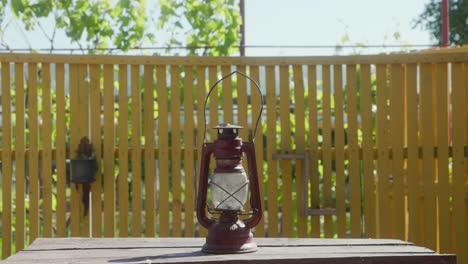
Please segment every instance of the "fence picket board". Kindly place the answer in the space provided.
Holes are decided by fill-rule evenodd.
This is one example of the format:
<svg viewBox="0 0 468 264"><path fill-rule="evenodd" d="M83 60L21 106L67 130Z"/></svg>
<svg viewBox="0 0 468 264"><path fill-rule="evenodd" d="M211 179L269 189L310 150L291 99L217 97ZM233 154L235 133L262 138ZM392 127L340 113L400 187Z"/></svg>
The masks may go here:
<svg viewBox="0 0 468 264"><path fill-rule="evenodd" d="M168 107L166 71L166 66L156 66L156 84L157 92L158 114L161 118L158 119L158 144L159 150L158 154L160 158L159 160L159 169L158 173L159 185L159 208L158 212L159 216L159 237L169 237L169 178L169 168L168 159L169 155L168 136Z"/></svg>
<svg viewBox="0 0 468 264"><path fill-rule="evenodd" d="M455 234L457 261L459 263L466 263L468 259L468 253L466 249L468 241L467 240L467 229L466 225L467 221L465 203L466 198L464 192L466 167L466 160L464 156L465 134L465 123L467 119L465 115L466 107L464 100L465 100L466 93L464 85L463 64L459 63L452 63L452 116L453 120L452 124L453 152L453 201L455 225Z"/></svg>
<svg viewBox="0 0 468 264"><path fill-rule="evenodd" d="M128 194L128 138L128 86L128 68L126 64L120 64L119 67L119 127L118 125L119 133L119 154L118 158L119 170L118 181L119 187L119 191L118 195L119 199L119 237L127 237L128 235Z"/></svg>
<svg viewBox="0 0 468 264"><path fill-rule="evenodd" d="M281 134L281 149L287 153L291 151L291 132L290 109L291 105L290 98L289 75L289 66L283 65L280 68L280 112ZM292 214L293 210L292 199L292 163L290 159L286 159L280 161L281 173L282 192L283 194L281 215L282 237L293 237L293 221Z"/></svg>
<svg viewBox="0 0 468 264"><path fill-rule="evenodd" d="M276 99L275 70L274 66L266 66L266 88L267 86L266 95L267 121L267 153L271 154L266 156L268 168L267 173L268 177L267 182L268 194L267 192L268 199L267 203L268 209L268 226L267 233L268 237L278 237L278 203L277 199L278 195L278 173L277 168L278 162L272 159L271 153L276 152L276 138L275 134L276 128Z"/></svg>
<svg viewBox="0 0 468 264"><path fill-rule="evenodd" d="M438 185L439 191L438 195L439 233L439 251L442 253L451 253L450 210L450 205L449 164L449 160L448 146L449 142L448 129L448 92L449 94L447 74L448 66L447 64L437 64L437 86L436 93L437 107L436 111L437 115L437 144L438 148L437 155L437 165Z"/></svg>
<svg viewBox="0 0 468 264"><path fill-rule="evenodd" d="M150 237L155 236L156 230L155 216L156 202L155 185L156 187L155 178L155 159L154 155L155 141L154 128L155 124L154 111L154 98L153 93L154 65L145 65L144 68L144 111L144 136L145 140L144 147L145 148L144 155L145 192L145 236ZM164 155L160 155L160 163L166 163L168 156ZM168 174L164 175L159 174L162 177L168 177ZM169 229L168 225L166 228Z"/></svg>
<svg viewBox="0 0 468 264"><path fill-rule="evenodd" d="M15 63L15 80L16 102L15 113L16 111L16 125L15 129L16 147L15 172L16 197L15 201L16 205L15 220L15 237L16 251L18 252L24 248L25 236L25 192L26 190L25 153L25 96L24 91L26 90L24 86L24 68L23 63ZM31 222L30 225L30 232L35 234L37 236L39 227L37 222ZM36 221L38 220L38 208L37 206L35 212L30 211L30 215L35 216ZM30 202L38 205L38 200L31 197ZM31 183L31 187L35 186Z"/></svg>
<svg viewBox="0 0 468 264"><path fill-rule="evenodd" d="M209 109L209 121L206 127L208 134L211 136L209 141L213 142L216 138L216 130L212 128L218 125L219 121L219 104L218 100L219 96L219 88L223 86L218 85L217 87L211 87L218 81L217 70L217 66L209 66L208 68L209 88L215 88L209 98L209 106L207 106ZM213 163L211 163L210 167L213 168Z"/></svg>
<svg viewBox="0 0 468 264"><path fill-rule="evenodd" d="M390 200L387 194L387 188L389 172L388 167L388 160L389 152L387 146L388 131L386 130L387 116L387 108L386 104L387 100L386 73L386 65L380 64L377 67L377 132L377 137L378 157L377 164L378 186L378 222L377 237L387 238L391 237L392 231L389 209Z"/></svg>
<svg viewBox="0 0 468 264"><path fill-rule="evenodd" d="M233 116L233 93L232 78L236 76L232 75L231 77L224 80L220 85L222 88L222 92L223 114L223 118L224 118L223 122L226 123L233 124L234 119ZM226 65L221 67L221 71L223 77L231 73L230 66Z"/></svg>
<svg viewBox="0 0 468 264"><path fill-rule="evenodd" d="M335 147L336 184L336 190L337 234L340 238L346 237L347 226L346 225L347 220L346 211L345 183L344 152L345 145L344 122L344 109L342 65L338 64L333 66L334 89L335 113Z"/></svg>
<svg viewBox="0 0 468 264"><path fill-rule="evenodd" d="M361 192L360 188L361 184L361 179L359 163L358 128L358 119L357 112L358 108L357 103L357 96L356 65L352 64L347 66L347 98L348 132L349 163L349 183L350 193L351 237L358 238L362 237L361 224Z"/></svg>
<svg viewBox="0 0 468 264"><path fill-rule="evenodd" d="M217 139L217 134L216 130L211 128L217 126L221 122L222 122L219 118L220 114L220 110L219 108L223 106L220 105L219 98L223 93L222 89L223 87L221 82L215 87L212 86L218 81L218 66L208 66L208 73L209 87L210 89L215 88L209 98L209 120L208 124L205 128L210 131L208 133L210 136L209 142L213 142ZM210 164L210 169L209 173L212 173L215 165L214 159L212 157ZM206 135L207 131L204 132ZM221 113L225 110L223 109Z"/></svg>
<svg viewBox="0 0 468 264"><path fill-rule="evenodd" d="M131 154L132 166L132 236L136 237L141 235L142 209L142 185L141 150L141 105L140 82L140 65L131 65L131 79L132 91L131 98L132 102L131 107L132 110L131 115L131 122L132 138L131 140L132 150Z"/></svg>
<svg viewBox="0 0 468 264"><path fill-rule="evenodd" d="M114 114L114 65L106 64L104 66L104 90L103 94L104 100L104 114L103 149L104 171L103 181L105 182L104 187L104 237L115 237L115 189L114 166Z"/></svg>
<svg viewBox="0 0 468 264"><path fill-rule="evenodd" d="M331 154L332 140L331 110L331 84L330 65L323 65L322 68L323 94L322 102L323 110L323 119L322 123L323 139L322 143L323 153L322 161L323 163L323 183L322 187L323 197L323 201L322 206L325 208L329 208L333 207L332 190L331 192L332 184L332 156ZM326 238L330 238L333 237L333 220L331 215L324 215L324 233Z"/></svg>
<svg viewBox="0 0 468 264"><path fill-rule="evenodd" d="M294 85L294 106L295 116L296 132L295 130L296 150L299 153L305 153L306 149L305 148L305 108L304 85L302 65L293 65ZM303 168L305 160L296 160L296 179L295 181L297 217L297 236L303 238L307 237L307 223L308 217L302 211L299 197L303 197L302 187L304 170Z"/></svg>
<svg viewBox="0 0 468 264"><path fill-rule="evenodd" d="M420 87L421 91L421 104L422 131L421 131L423 143L423 163L424 191L424 245L436 251L436 245L437 241L436 234L436 210L434 204L436 204L434 189L434 143L432 100L432 70L430 64L422 64L420 73L421 83Z"/></svg>
<svg viewBox="0 0 468 264"><path fill-rule="evenodd" d="M69 145L70 153L70 157L75 155L74 151L78 146L80 138L80 130L78 126L79 124L79 105L78 78L78 64L69 64L69 87L70 109L70 147ZM71 236L79 236L80 230L79 222L80 212L79 208L80 206L80 198L78 190L79 185L75 183L71 182L70 209L70 222ZM73 177L72 171L69 176Z"/></svg>
<svg viewBox="0 0 468 264"><path fill-rule="evenodd" d="M203 147L205 136L204 128L206 121L204 118L205 109L203 104L204 104L206 93L206 66L198 66L197 69L197 115L198 113L197 120L197 126L196 128L198 132L197 135L196 147L197 149L197 162L196 160L197 167L195 183L199 183L200 174L199 176L200 169L200 165ZM207 231L204 227L197 223L198 231L198 236L203 237L207 235ZM198 185L196 185L194 190L198 190Z"/></svg>
<svg viewBox="0 0 468 264"><path fill-rule="evenodd" d="M180 88L179 81L180 74L178 66L171 66L171 133L172 137L171 140L172 146L171 144L172 186L172 195L173 199L172 204L172 229L173 231L172 236L176 237L180 237L182 233L181 230L181 215L182 211L181 196L181 155L180 116L181 112L180 105Z"/></svg>
<svg viewBox="0 0 468 264"><path fill-rule="evenodd" d="M252 109L249 110L248 106L247 85L247 80L244 76L236 75L237 79L237 116L238 118L236 124L244 128L239 130L239 135L244 141L248 140L249 129L250 127L248 123L248 114ZM247 74L245 64L236 66L237 71ZM251 72L249 77L253 78ZM253 94L249 95L253 97ZM244 161L244 167L246 164ZM256 90L251 90L254 92Z"/></svg>
<svg viewBox="0 0 468 264"><path fill-rule="evenodd" d="M102 232L101 228L102 220L102 183L103 179L102 172L102 151L101 147L102 143L101 130L101 116L102 112L101 107L101 101L102 97L100 75L101 77L101 70L100 65L94 64L89 65L90 83L90 110L92 114L90 116L90 125L91 141L93 145L96 156L97 168L96 179L92 186L91 193L92 191L92 208L90 208L92 215L92 231L92 237L101 237Z"/></svg>
<svg viewBox="0 0 468 264"><path fill-rule="evenodd" d="M264 153L264 140L263 128L264 124L263 122L264 112L260 113L260 109L261 111L261 102L264 104L263 100L264 94L259 94L256 90L255 86L251 81L250 86L251 103L252 115L252 123L251 125L252 129L255 129L256 118L261 114L262 118L259 122L257 129L257 133L254 143L256 155L258 178L262 209L262 218L259 223L255 228L255 232L256 236L262 237L266 237L265 222L265 205L266 207L265 198L265 187L264 180L265 182L264 167L264 160L265 162ZM258 66L250 66L250 77L257 82L260 87L260 74ZM247 100L246 107L247 107L248 102ZM245 136L247 139L247 134ZM248 80L244 80L245 82ZM246 123L248 122L246 119Z"/></svg>
<svg viewBox="0 0 468 264"><path fill-rule="evenodd" d="M209 99L209 121L206 127L210 136L209 142L213 142L217 139L217 134L216 130L211 128L216 126L221 122L222 122L219 118L220 114L219 108L222 107L222 101L220 106L219 98L223 93L222 88L223 90L223 83L219 83L216 87L213 87L218 80L218 66L208 66L208 73L209 87L210 89L214 88L212 93ZM211 174L215 165L213 157L210 163L210 172ZM208 133L205 130L204 134ZM224 112L224 110L220 112Z"/></svg>
<svg viewBox="0 0 468 264"><path fill-rule="evenodd" d="M184 215L184 237L194 237L194 227L195 195L195 177L196 175L195 168L194 131L194 117L195 119L194 110L194 80L193 75L194 69L190 64L183 67L185 72L184 85L185 90L184 97L184 147L185 145L184 158L185 184Z"/></svg>
<svg viewBox="0 0 468 264"><path fill-rule="evenodd" d="M317 96L317 71L316 65L308 65L308 86L309 98L308 102L309 112L309 144L310 154L309 158L310 168L310 182L309 180L310 188L310 206L313 208L319 208L320 204L319 193L319 182L318 160L319 160L318 153L318 118L317 103L318 105ZM320 237L320 215L313 215L311 218L311 237Z"/></svg>
<svg viewBox="0 0 468 264"><path fill-rule="evenodd" d="M87 76L87 65L83 64L78 64L78 96L78 104L79 114L77 115L78 119L77 129L79 130L79 140L86 135L89 139L89 115L88 88L88 84L86 80ZM78 216L80 228L80 235L85 237L89 237L89 214L84 215L84 205L82 201L82 196L86 194L83 193L83 185L81 185L78 191L79 198L76 203L78 207ZM74 146L76 147L72 147L73 152L77 149L78 145Z"/></svg>
<svg viewBox="0 0 468 264"><path fill-rule="evenodd" d="M66 146L66 136L65 93L64 64L58 63L60 64L56 64L55 72L56 80L56 110L57 114L56 127L56 162L57 166L56 170L57 176L57 187L56 185L57 203L56 220L57 230L56 237L65 237L67 234L67 205L66 184L67 180L66 167L66 159L67 155Z"/></svg>
<svg viewBox="0 0 468 264"><path fill-rule="evenodd" d="M464 72L462 75L464 76L463 88L461 88L465 90L465 120L468 118L468 107L466 107L467 104L468 106L468 91L467 93L468 87L468 62L465 61L463 64L463 68ZM466 153L465 156L465 187L464 191L465 195L465 219L460 219L461 223L465 222L466 223L468 216L468 194L467 190L468 182L468 156ZM465 260L468 259L468 227L465 226L465 239L463 244L460 245L465 245L464 252L465 256L463 257ZM465 123L465 142L464 149L468 144L468 124L466 121ZM463 193L463 191L461 190L457 190L461 193ZM463 194L459 195L462 196Z"/></svg>
<svg viewBox="0 0 468 264"><path fill-rule="evenodd" d="M42 188L43 192L43 237L52 237L52 166L52 124L51 101L51 84L50 80L51 76L49 63L44 63L42 66L42 118L43 122L42 133L42 138L43 142L42 147L43 148L42 155L42 172L43 184Z"/></svg>
<svg viewBox="0 0 468 264"><path fill-rule="evenodd" d="M398 190L404 189L404 160L403 156L404 138L404 130L401 128L404 127L404 108L403 91L404 87L403 78L403 67L399 64L392 64L391 67L390 92L391 107L391 128L392 132L391 136L392 154L392 168L393 184L394 210L392 222L394 226L394 237L400 239L405 239L405 202L404 193Z"/></svg>
<svg viewBox="0 0 468 264"><path fill-rule="evenodd" d="M360 76L361 86L361 99L362 131L363 137L362 141L363 155L363 165L364 211L365 237L370 238L376 237L375 202L375 183L374 178L373 139L372 132L373 128L372 123L372 102L371 79L371 70L369 64L361 64L361 72Z"/></svg>
<svg viewBox="0 0 468 264"><path fill-rule="evenodd" d="M1 66L1 82L2 96L1 100L2 104L2 129L1 127L2 135L2 150L3 150L1 159L2 165L2 210L2 259L4 259L11 255L12 231L12 190L6 186L12 186L12 171L11 148L12 144L11 133L11 104L10 63L2 61Z"/></svg>
<svg viewBox="0 0 468 264"><path fill-rule="evenodd" d="M417 83L417 64L408 64L406 70L406 98L407 110L406 114L407 140L408 155L407 160L407 177L408 187L410 190L414 190L418 189L418 162L419 158L418 149L418 106ZM408 237L409 241L413 241L417 244L421 244L422 242L419 230L420 229L419 224L421 218L419 212L419 192L413 192L408 192L408 206L409 214Z"/></svg>
<svg viewBox="0 0 468 264"><path fill-rule="evenodd" d="M38 133L30 133L29 146L29 156L30 194L30 238L29 244L33 242L40 234L39 225L39 197L40 193L39 178L38 143ZM28 112L30 131L38 131L38 96L37 73L37 64L31 62L28 66L28 78L29 76L28 85L29 90L28 99L29 101Z"/></svg>

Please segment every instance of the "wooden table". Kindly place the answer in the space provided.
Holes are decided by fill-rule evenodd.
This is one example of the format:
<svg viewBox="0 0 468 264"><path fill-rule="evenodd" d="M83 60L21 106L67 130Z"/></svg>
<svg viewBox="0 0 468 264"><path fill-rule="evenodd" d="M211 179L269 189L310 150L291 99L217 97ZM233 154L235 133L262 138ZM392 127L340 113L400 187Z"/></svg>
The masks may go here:
<svg viewBox="0 0 468 264"><path fill-rule="evenodd" d="M38 238L29 247L3 261L5 264L36 263L304 263L332 263L336 264L353 263L379 263L388 264L393 263L456 264L456 259L454 255L448 255L438 254L431 250L398 240L374 239L296 239L274 238L255 238L258 245L258 251L254 253L225 255L210 255L199 252L204 242L204 238L56 238L52 239Z"/></svg>

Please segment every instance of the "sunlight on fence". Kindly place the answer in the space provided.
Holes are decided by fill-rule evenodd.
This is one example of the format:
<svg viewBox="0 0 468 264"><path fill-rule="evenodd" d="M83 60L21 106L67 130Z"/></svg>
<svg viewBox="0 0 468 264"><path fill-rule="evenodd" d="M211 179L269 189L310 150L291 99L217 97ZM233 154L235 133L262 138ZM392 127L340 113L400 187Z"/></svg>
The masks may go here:
<svg viewBox="0 0 468 264"><path fill-rule="evenodd" d="M203 137L203 102L208 90L218 79L234 70L245 72L260 83L266 110L262 117L261 134L255 142L265 215L255 230L255 237L359 237L404 239L444 253L457 253L460 264L468 261L468 121L468 48L453 49L383 55L321 57L230 58L226 57L157 57L78 55L0 54L1 70L1 199L2 259L21 249L39 237L91 236L95 237L158 236L204 236L207 232L198 225L194 214L198 165ZM248 139L252 129L252 120L260 111L259 96L243 77L235 77L224 81L206 106L208 128L224 122L242 125L241 138ZM69 163L82 136L88 136L95 147L99 165L97 180L92 186L92 219L84 215L80 186L70 182ZM213 130L207 139L215 137Z"/></svg>

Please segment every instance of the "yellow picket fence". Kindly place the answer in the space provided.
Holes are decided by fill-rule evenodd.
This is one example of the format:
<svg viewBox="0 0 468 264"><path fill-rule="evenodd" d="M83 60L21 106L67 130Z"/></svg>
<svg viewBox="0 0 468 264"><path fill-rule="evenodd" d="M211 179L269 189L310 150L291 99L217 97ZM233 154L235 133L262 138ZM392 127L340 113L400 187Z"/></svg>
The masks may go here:
<svg viewBox="0 0 468 264"><path fill-rule="evenodd" d="M255 237L358 237L403 239L445 253L456 253L460 263L468 263L468 48L447 49L383 55L299 57L192 57L13 54L0 54L1 100L1 235L2 259L21 249L39 237L91 236L95 237L186 236L203 236L207 233L197 223L194 212L199 159L203 137L203 102L209 89L218 79L234 70L245 72L259 82L264 96L265 110L255 145L265 214L261 223L255 229ZM259 95L253 92L253 86L239 75L224 81L207 106L208 128L224 121L244 126L241 136L247 141L252 130L252 118L260 112ZM91 212L84 217L80 185L70 183L67 162L74 157L79 139L88 136L94 145L99 166L96 182L92 184ZM208 141L215 136L211 130Z"/></svg>

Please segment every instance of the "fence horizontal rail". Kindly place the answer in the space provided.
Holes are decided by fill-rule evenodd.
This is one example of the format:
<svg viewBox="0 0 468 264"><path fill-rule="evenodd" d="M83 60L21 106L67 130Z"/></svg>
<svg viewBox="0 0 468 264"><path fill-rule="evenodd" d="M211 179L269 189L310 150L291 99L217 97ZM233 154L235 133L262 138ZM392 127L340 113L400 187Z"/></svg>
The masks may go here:
<svg viewBox="0 0 468 264"><path fill-rule="evenodd" d="M172 65L181 66L185 65L200 66L246 65L254 66L259 65L295 65L338 64L383 64L406 63L433 63L456 62L463 62L468 60L468 55L464 48L459 48L460 50L455 49L448 52L437 50L429 52L400 53L392 54L351 56L315 56L281 57L175 57L153 56L128 56L91 55L31 54L16 54L0 53L0 61L5 61L15 63L63 63L86 64L126 64L149 65Z"/></svg>
<svg viewBox="0 0 468 264"><path fill-rule="evenodd" d="M309 154L312 152L316 153L316 156L319 160L323 158L324 149L319 147L313 150L309 149L304 150ZM351 155L349 146L339 150L344 153L344 159L349 159ZM372 152L373 160L378 160L379 156L379 149L373 147ZM440 147L433 147L433 151L431 157L438 158L438 154L440 151ZM357 148L358 160L363 160L363 156L364 148ZM331 154L331 158L335 161L337 149L333 147L328 150ZM389 156L385 156L390 160L393 160L393 148L388 148L386 152ZM25 160L29 160L30 156L30 149L26 149L22 152ZM301 154L294 150L285 152L281 149L277 149L275 153ZM18 155L16 150L12 150L10 153L10 158L12 161L16 160ZM159 159L160 148L153 148L153 154L155 159ZM194 147L189 151L194 152L194 158L198 159L199 148ZM418 147L417 150L419 160L423 158L423 147ZM408 159L408 147L402 148L403 154L403 158ZM453 158L453 147L449 146L447 153L449 158ZM57 149L51 148L52 160L55 160L57 155ZM44 150L40 148L37 152L39 159L42 159ZM468 146L464 146L463 149L464 157L468 157ZM132 147L125 150L126 154L125 155L131 156L133 152ZM114 158L118 159L120 150L116 147L114 154ZM143 146L139 149L140 155L144 155L147 149ZM180 148L180 157L182 158L186 155L184 148ZM265 161L268 160L267 152L263 149L263 156ZM65 158L69 159L75 156L67 154ZM3 152L0 148L0 161L2 158ZM172 148L168 148L168 152L172 152ZM102 150L100 158L103 158Z"/></svg>

